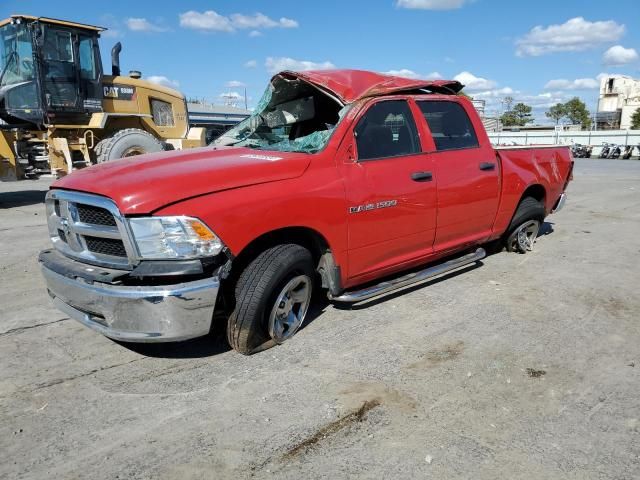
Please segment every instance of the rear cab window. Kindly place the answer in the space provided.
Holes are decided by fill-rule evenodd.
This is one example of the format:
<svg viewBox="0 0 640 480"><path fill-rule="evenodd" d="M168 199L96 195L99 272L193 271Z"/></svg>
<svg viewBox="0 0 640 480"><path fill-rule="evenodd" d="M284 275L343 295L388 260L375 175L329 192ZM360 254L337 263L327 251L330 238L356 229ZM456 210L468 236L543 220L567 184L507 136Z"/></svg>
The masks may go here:
<svg viewBox="0 0 640 480"><path fill-rule="evenodd" d="M437 151L442 151L475 148L479 147L477 136L470 119L463 106L456 102L448 101L420 100L416 102L422 113L430 129Z"/></svg>
<svg viewBox="0 0 640 480"><path fill-rule="evenodd" d="M354 130L358 155L358 161L364 161L409 155L421 152L417 129L410 108L406 100L386 100L373 103L360 119Z"/></svg>

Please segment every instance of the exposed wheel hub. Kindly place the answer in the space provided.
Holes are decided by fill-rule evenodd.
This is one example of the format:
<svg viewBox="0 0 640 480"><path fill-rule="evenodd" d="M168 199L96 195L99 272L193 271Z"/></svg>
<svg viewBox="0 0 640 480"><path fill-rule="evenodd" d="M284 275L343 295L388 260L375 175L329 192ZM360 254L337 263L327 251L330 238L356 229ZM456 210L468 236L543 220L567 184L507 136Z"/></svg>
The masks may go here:
<svg viewBox="0 0 640 480"><path fill-rule="evenodd" d="M269 319L269 334L276 343L281 343L293 336L302 324L307 312L311 297L311 279L305 275L300 275L291 279L283 288L277 297L271 312Z"/></svg>
<svg viewBox="0 0 640 480"><path fill-rule="evenodd" d="M531 220L521 225L511 236L512 250L521 252L522 254L532 250L540 228L540 222L536 220Z"/></svg>

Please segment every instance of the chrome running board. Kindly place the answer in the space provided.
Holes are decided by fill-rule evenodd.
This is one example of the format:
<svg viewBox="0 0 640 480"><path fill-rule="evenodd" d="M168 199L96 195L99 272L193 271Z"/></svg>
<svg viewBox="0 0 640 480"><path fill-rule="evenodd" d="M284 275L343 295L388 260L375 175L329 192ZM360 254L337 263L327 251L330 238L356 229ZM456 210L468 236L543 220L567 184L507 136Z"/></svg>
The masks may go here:
<svg viewBox="0 0 640 480"><path fill-rule="evenodd" d="M417 272L415 272L359 290L347 292L337 296L333 296L329 293L329 299L336 302L355 303L388 293L432 278L449 272L479 261L485 257L487 252L482 248L478 248L475 252L448 261Z"/></svg>

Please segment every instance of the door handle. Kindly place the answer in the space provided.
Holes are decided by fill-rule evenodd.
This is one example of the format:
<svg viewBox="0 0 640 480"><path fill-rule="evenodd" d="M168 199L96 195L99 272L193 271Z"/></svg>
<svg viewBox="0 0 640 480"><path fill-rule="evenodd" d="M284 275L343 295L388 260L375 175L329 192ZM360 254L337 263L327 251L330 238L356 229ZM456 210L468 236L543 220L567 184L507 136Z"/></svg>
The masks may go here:
<svg viewBox="0 0 640 480"><path fill-rule="evenodd" d="M411 174L412 181L413 180L419 182L431 181L433 177L432 172L415 172Z"/></svg>
<svg viewBox="0 0 640 480"><path fill-rule="evenodd" d="M486 171L493 170L495 169L496 165L495 163L491 162L481 162L479 165L480 170Z"/></svg>

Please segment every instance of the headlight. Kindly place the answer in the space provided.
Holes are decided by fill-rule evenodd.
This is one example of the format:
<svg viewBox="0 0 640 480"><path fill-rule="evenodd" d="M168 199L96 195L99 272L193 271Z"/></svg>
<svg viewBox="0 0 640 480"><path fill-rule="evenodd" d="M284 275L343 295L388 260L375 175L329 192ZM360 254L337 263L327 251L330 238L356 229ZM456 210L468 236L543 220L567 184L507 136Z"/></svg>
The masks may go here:
<svg viewBox="0 0 640 480"><path fill-rule="evenodd" d="M181 259L205 257L217 255L223 248L222 242L205 224L196 218L186 217L142 217L140 218L132 218L128 220L141 257L145 259L165 259L172 258Z"/></svg>

